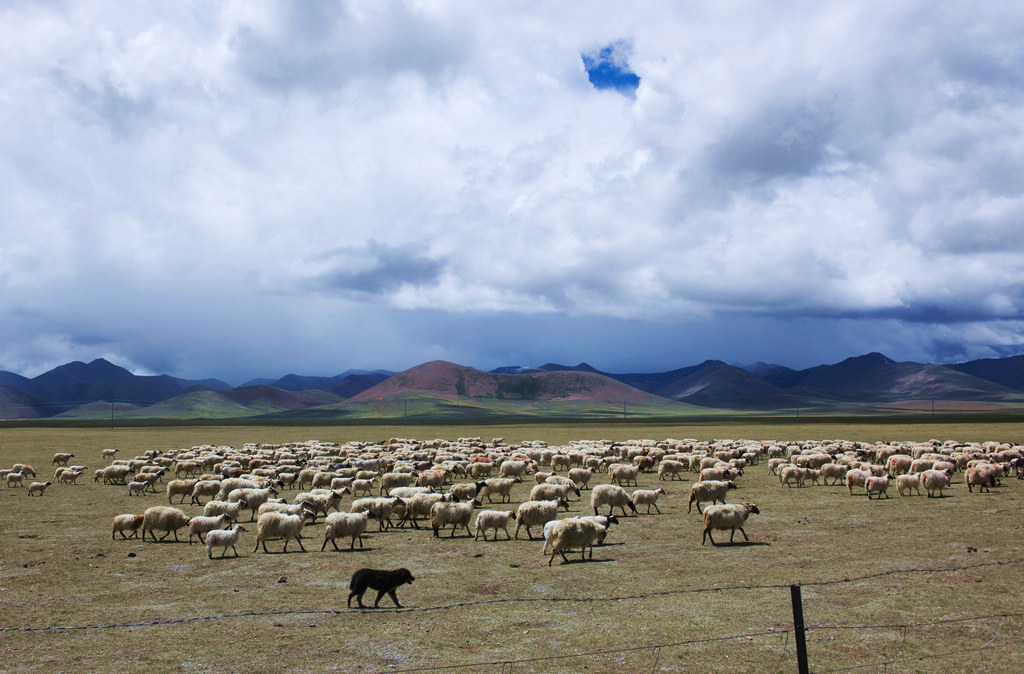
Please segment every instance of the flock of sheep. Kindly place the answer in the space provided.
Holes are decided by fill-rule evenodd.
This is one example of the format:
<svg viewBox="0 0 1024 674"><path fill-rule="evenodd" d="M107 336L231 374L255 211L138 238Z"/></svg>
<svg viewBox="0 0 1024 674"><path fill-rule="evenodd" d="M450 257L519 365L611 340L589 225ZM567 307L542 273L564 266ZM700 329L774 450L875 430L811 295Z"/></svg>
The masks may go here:
<svg viewBox="0 0 1024 674"><path fill-rule="evenodd" d="M761 512L754 503L726 503L746 468L765 460L784 488L844 482L851 494L860 487L870 498L887 496L892 481L902 496L925 489L928 496L941 496L955 473L962 472L969 491L986 490L1011 474L1024 479L1024 447L1006 444L939 442L914 443L802 442L719 440L708 442L681 440L580 441L552 448L540 441L511 444L497 437L487 443L478 437L428 441L394 438L382 443L350 442L342 445L315 441L269 445L201 446L165 452L152 450L133 458L117 458L115 449L102 450L106 466L93 471L93 482L126 487L130 496L167 495L168 503L112 517L111 537L164 540L184 529L206 547L207 556L237 554L242 532L255 531L254 552L267 550L267 541L281 541L285 552L292 541L305 553L303 539L322 517L322 551L339 540L361 547L371 519L379 532L428 522L434 537L449 529L450 538L463 530L468 537L519 539L522 530L530 540L541 535L550 566L556 556L578 551L585 560L622 515L661 513L658 503L666 489L633 489L640 473L655 473L666 484L698 477L690 486L687 513L695 503L703 521L702 546L716 530L742 533L749 516ZM73 484L88 470L85 465L69 465L75 454L61 451L53 456L54 481L30 483L27 493L42 495L52 483ZM37 477L31 465L17 464L0 472L9 488L23 487L25 476ZM560 518L574 500L583 500L583 490L591 490L588 513ZM512 488L523 482L535 482L527 499L512 509ZM202 512L186 514L184 500Z"/></svg>

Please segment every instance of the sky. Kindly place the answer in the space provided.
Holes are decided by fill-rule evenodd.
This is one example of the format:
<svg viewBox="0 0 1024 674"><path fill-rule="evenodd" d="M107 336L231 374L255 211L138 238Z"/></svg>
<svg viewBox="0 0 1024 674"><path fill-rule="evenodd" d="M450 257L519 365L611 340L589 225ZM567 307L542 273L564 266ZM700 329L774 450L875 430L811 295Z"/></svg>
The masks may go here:
<svg viewBox="0 0 1024 674"><path fill-rule="evenodd" d="M32 377L69 361L104 358L138 373L221 379L235 385L256 377L337 374L350 369L399 371L438 358L481 369L581 362L615 373L664 371L715 359L737 364L772 362L800 369L878 350L896 360L943 363L1024 353L1024 4L1000 1L724 2L488 2L352 0L338 2L2 0L0 18L0 369Z"/></svg>

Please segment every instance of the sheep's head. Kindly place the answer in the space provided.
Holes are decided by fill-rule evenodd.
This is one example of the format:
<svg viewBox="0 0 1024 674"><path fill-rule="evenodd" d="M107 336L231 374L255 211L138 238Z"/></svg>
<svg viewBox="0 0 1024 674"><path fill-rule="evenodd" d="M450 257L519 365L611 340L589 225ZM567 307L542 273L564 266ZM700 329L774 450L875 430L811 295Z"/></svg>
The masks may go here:
<svg viewBox="0 0 1024 674"><path fill-rule="evenodd" d="M732 480L728 480L727 483L727 489L736 489L737 487L736 483Z"/></svg>
<svg viewBox="0 0 1024 674"><path fill-rule="evenodd" d="M744 506L750 514L761 514L756 504L744 503Z"/></svg>

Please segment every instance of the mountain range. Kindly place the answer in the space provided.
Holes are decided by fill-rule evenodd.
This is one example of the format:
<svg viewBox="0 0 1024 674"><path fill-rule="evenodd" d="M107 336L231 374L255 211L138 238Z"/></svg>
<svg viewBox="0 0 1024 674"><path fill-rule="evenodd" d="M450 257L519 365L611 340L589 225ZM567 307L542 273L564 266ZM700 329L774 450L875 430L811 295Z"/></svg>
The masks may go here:
<svg viewBox="0 0 1024 674"><path fill-rule="evenodd" d="M34 378L0 370L0 419L87 418L187 419L206 418L328 419L412 416L419 418L557 416L585 417L623 415L675 415L714 411L748 411L797 409L846 410L883 409L923 401L957 401L992 410L1024 402L1024 356L942 365L895 361L877 352L834 363L800 370L764 363L742 367L715 360L665 372L617 374L599 371L586 363L570 366L549 363L535 368L506 366L489 372L443 361L425 363L402 372L351 370L332 376L287 375L278 379L254 379L236 388L216 379L188 380L165 375L141 376L102 359L64 364Z"/></svg>

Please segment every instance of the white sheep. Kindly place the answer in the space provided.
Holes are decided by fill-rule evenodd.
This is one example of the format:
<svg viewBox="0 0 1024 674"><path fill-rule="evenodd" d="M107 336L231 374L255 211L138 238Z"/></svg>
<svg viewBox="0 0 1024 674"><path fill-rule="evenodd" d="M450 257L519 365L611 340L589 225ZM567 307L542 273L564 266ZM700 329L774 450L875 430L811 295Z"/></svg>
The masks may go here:
<svg viewBox="0 0 1024 674"><path fill-rule="evenodd" d="M188 521L189 535L189 545L191 545L193 536L198 537L200 543L205 543L203 535L217 529L224 529L233 522L225 513L218 516L199 516L193 517Z"/></svg>
<svg viewBox="0 0 1024 674"><path fill-rule="evenodd" d="M178 541L177 530L188 525L190 518L181 510L168 506L152 506L145 511L142 527L142 537L144 541L147 531L156 543L157 539L153 531L158 530L166 532L159 540L165 540L173 531L176 542Z"/></svg>
<svg viewBox="0 0 1024 674"><path fill-rule="evenodd" d="M778 471L780 485L785 485L791 488L794 481L798 487L804 486L805 470L807 469L794 465L784 465Z"/></svg>
<svg viewBox="0 0 1024 674"><path fill-rule="evenodd" d="M478 481L478 482L454 484L449 488L449 493L453 494L458 500L463 500L467 501L476 498L486 487L486 481Z"/></svg>
<svg viewBox="0 0 1024 674"><path fill-rule="evenodd" d="M333 545L336 551L340 551L334 539L341 538L351 538L350 550L354 548L357 538L362 549L363 547L363 536L367 527L370 512L368 509L355 513L334 512L328 515L325 521L325 538L321 550L325 550L328 540Z"/></svg>
<svg viewBox="0 0 1024 674"><path fill-rule="evenodd" d="M593 470L589 468L574 467L569 470L568 476L575 484L580 489L589 489L589 482L593 475Z"/></svg>
<svg viewBox="0 0 1024 674"><path fill-rule="evenodd" d="M408 503L404 500L399 498L373 497L354 499L351 505L350 512L360 512L364 510L370 510L369 516L377 520L381 531L385 530L392 527L391 515L397 508L405 508Z"/></svg>
<svg viewBox="0 0 1024 674"><path fill-rule="evenodd" d="M28 489L28 496L32 496L35 492L42 496L47 488L53 483L47 480L46 482L30 482Z"/></svg>
<svg viewBox="0 0 1024 674"><path fill-rule="evenodd" d="M361 494L368 496L372 495L372 490L375 478L368 479L354 479L351 486L354 497Z"/></svg>
<svg viewBox="0 0 1024 674"><path fill-rule="evenodd" d="M563 506L568 508L568 503L565 499L546 501L526 501L519 505L516 512L517 523L514 538L518 539L520 528L525 527L530 540L533 540L531 526L543 527L547 522L557 518L559 507Z"/></svg>
<svg viewBox="0 0 1024 674"><path fill-rule="evenodd" d="M173 503L174 496L181 496L179 503L183 503L186 496L191 496L194 486L199 480L191 479L184 480L178 479L168 481L166 489L169 504Z"/></svg>
<svg viewBox="0 0 1024 674"><path fill-rule="evenodd" d="M13 486L24 486L23 483L24 475L20 472L12 472L7 474L6 479L7 488L11 488Z"/></svg>
<svg viewBox="0 0 1024 674"><path fill-rule="evenodd" d="M704 528L702 540L702 546L709 538L713 545L717 545L711 534L712 529L723 530L731 530L730 543L732 543L734 535L737 528L743 535L745 540L750 541L742 527L750 514L760 514L759 510L755 504L745 503L741 504L734 504L710 505L703 511Z"/></svg>
<svg viewBox="0 0 1024 674"><path fill-rule="evenodd" d="M921 473L921 482L925 489L928 498L932 498L937 490L939 497L943 496L943 489L949 487L950 482L949 475L944 471L929 469Z"/></svg>
<svg viewBox="0 0 1024 674"><path fill-rule="evenodd" d="M325 516L333 509L339 512L341 511L340 505L342 498L349 488L344 488L340 490L334 490L322 492L302 492L294 497L293 503L304 503L316 515L321 513ZM313 520L315 523L315 516Z"/></svg>
<svg viewBox="0 0 1024 674"><path fill-rule="evenodd" d="M273 512L264 512L257 521L257 538L254 553L262 546L265 553L269 553L266 547L266 540L281 539L285 540L283 551L287 553L287 544L291 539L295 539L301 550L306 552L302 544L301 535L305 521L304 516Z"/></svg>
<svg viewBox="0 0 1024 674"><path fill-rule="evenodd" d="M415 478L411 473L399 472L389 472L382 475L380 479L380 495L390 494L390 490L400 487L407 487L412 485Z"/></svg>
<svg viewBox="0 0 1024 674"><path fill-rule="evenodd" d="M610 477L611 483L624 486L637 485L637 479L639 472L639 468L633 465L623 464L615 464L609 467Z"/></svg>
<svg viewBox="0 0 1024 674"><path fill-rule="evenodd" d="M515 460L507 460L501 463L499 470L499 474L503 477L510 478L517 482L521 482L523 476L527 471L530 466L527 461Z"/></svg>
<svg viewBox="0 0 1024 674"><path fill-rule="evenodd" d="M851 469L846 472L845 478L850 495L852 495L852 491L854 486L864 487L866 483L867 478L872 475L870 473L860 469Z"/></svg>
<svg viewBox="0 0 1024 674"><path fill-rule="evenodd" d="M204 516L216 516L224 514L230 517L234 521L238 521L241 511L248 509L248 505L244 500L233 502L215 500L211 500L204 505Z"/></svg>
<svg viewBox="0 0 1024 674"><path fill-rule="evenodd" d="M485 541L488 540L486 534L487 530L494 530L495 534L495 540L497 540L497 530L504 530L506 534L507 538L511 540L511 536L508 531L509 522L516 519L515 512L511 510L500 511L494 510L483 510L478 513L475 522L475 535L474 539L478 540L482 532Z"/></svg>
<svg viewBox="0 0 1024 674"><path fill-rule="evenodd" d="M411 486L406 487L397 487L392 489L388 492L388 496L392 497L396 497L404 499L408 499L418 494L437 493L434 488L429 486L425 487Z"/></svg>
<svg viewBox="0 0 1024 674"><path fill-rule="evenodd" d="M195 504L202 505L201 497L207 497L213 500L219 493L221 485L221 480L199 480L193 486L191 493L191 504Z"/></svg>
<svg viewBox="0 0 1024 674"><path fill-rule="evenodd" d="M568 500L569 493L573 493L578 497L581 491L574 485L546 483L535 485L531 490L528 500L537 501L555 500L560 498Z"/></svg>
<svg viewBox="0 0 1024 674"><path fill-rule="evenodd" d="M650 510L653 505L658 514L662 514L656 503L659 496L667 494L663 488L658 488L653 490L643 489L636 490L632 493L631 498L635 506L647 505L647 509L646 514L650 514Z"/></svg>
<svg viewBox="0 0 1024 674"><path fill-rule="evenodd" d="M909 495L914 491L921 496L920 488L921 482L920 477L920 473L905 473L896 475L896 485L900 496Z"/></svg>
<svg viewBox="0 0 1024 674"><path fill-rule="evenodd" d="M275 496L279 493L276 488L272 486L265 488L238 488L229 492L226 499L229 503L244 500L251 512L250 522L255 520L257 511L260 505L267 502L271 496Z"/></svg>
<svg viewBox="0 0 1024 674"><path fill-rule="evenodd" d="M879 500L883 494L889 499L887 492L890 482L890 478L887 474L879 477L873 476L867 477L865 481L865 488L869 501L873 493L877 493Z"/></svg>
<svg viewBox="0 0 1024 674"><path fill-rule="evenodd" d="M205 543L209 558L212 559L212 550L217 547L224 548L219 558L224 558L229 547L234 551L235 558L239 556L237 550L236 545L240 537L240 533L247 530L240 524L236 524L233 528L210 531L207 535Z"/></svg>
<svg viewBox="0 0 1024 674"><path fill-rule="evenodd" d="M488 503L492 503L492 495L501 495L501 502L511 501L510 491L515 483L515 478L490 478L485 481L487 485L483 494L487 497Z"/></svg>
<svg viewBox="0 0 1024 674"><path fill-rule="evenodd" d="M403 527L407 522L412 524L415 528L419 529L418 522L419 518L425 518L429 517L431 507L436 503L444 500L446 495L434 492L427 493L417 493L404 500L405 503L404 512L398 526Z"/></svg>
<svg viewBox="0 0 1024 674"><path fill-rule="evenodd" d="M589 547L591 560L593 556L593 547L606 529L595 522L578 518L569 518L556 522L551 535L551 556L548 561L550 567L556 554L561 554L564 564L569 562L564 552L577 549L581 549L581 559L585 559L587 550Z"/></svg>
<svg viewBox="0 0 1024 674"><path fill-rule="evenodd" d="M120 533L125 540L132 538L138 538L138 529L142 526L144 518L144 514L134 514L128 513L115 516L112 523L112 540L115 540L115 534ZM131 532L131 536L125 536L125 531Z"/></svg>
<svg viewBox="0 0 1024 674"><path fill-rule="evenodd" d="M440 501L431 505L430 514L430 519L434 537L439 537L439 530L448 525L452 525L451 537L454 537L455 533L460 527L464 527L469 535L473 535L470 529L470 520L472 516L474 501L463 503Z"/></svg>
<svg viewBox="0 0 1024 674"><path fill-rule="evenodd" d="M577 516L576 519L587 520L598 524L604 528L596 543L600 545L604 542L607 531L611 524L618 524L618 519L613 515L609 516L601 515L592 516L587 514L586 516ZM552 539L554 528L557 523L564 520L551 520L545 524L543 533L545 544L542 550L542 554L548 554Z"/></svg>
<svg viewBox="0 0 1024 674"><path fill-rule="evenodd" d="M58 478L58 482L65 484L76 484L77 479L84 473L82 471L67 469L61 469Z"/></svg>
<svg viewBox="0 0 1024 674"><path fill-rule="evenodd" d="M973 492L973 486L979 486L979 492L990 491L990 486L996 486L997 479L996 474L996 470L1001 470L990 464L982 464L969 467L966 471L964 477L964 481L968 488L969 492Z"/></svg>
<svg viewBox="0 0 1024 674"><path fill-rule="evenodd" d="M627 514L625 509L627 505L635 515L637 513L635 505L627 492L621 487L617 485L607 484L603 484L593 487L591 498L591 505L595 515L599 514L598 507L609 506L609 516L613 513L614 507L620 507L624 517Z"/></svg>
<svg viewBox="0 0 1024 674"><path fill-rule="evenodd" d="M147 481L132 481L128 483L128 492L129 496L136 495L144 495L152 485Z"/></svg>
<svg viewBox="0 0 1024 674"><path fill-rule="evenodd" d="M667 475L670 480L682 479L682 473L686 472L688 466L686 466L680 461L668 459L664 459L659 462L658 470L659 480L665 480Z"/></svg>
<svg viewBox="0 0 1024 674"><path fill-rule="evenodd" d="M720 465L716 467L707 468L700 470L700 481L731 481L736 479L739 475L739 471L726 465Z"/></svg>
<svg viewBox="0 0 1024 674"><path fill-rule="evenodd" d="M66 466L71 458L75 456L73 453L65 452L59 452L55 453L51 465L56 464L60 466Z"/></svg>

